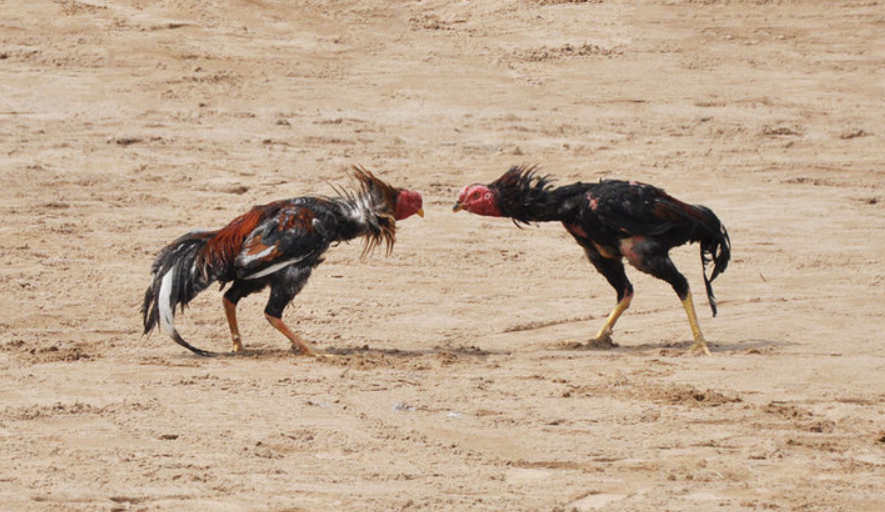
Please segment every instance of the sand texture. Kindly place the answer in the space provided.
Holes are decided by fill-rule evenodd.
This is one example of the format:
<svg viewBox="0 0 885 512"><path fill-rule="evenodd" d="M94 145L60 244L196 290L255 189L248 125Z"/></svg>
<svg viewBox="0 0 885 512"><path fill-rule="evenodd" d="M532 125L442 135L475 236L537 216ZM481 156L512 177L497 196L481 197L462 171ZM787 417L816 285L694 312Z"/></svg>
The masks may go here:
<svg viewBox="0 0 885 512"><path fill-rule="evenodd" d="M8 0L0 3L0 286L0 511L223 511L320 512L481 511L496 512L681 511L881 512L885 506L885 4L881 1L716 0L606 1L549 0L415 1L342 0ZM362 164L393 183L424 193L426 217L402 221L393 253L360 257L360 242L334 246L284 319L320 350L339 354L332 362L298 357L263 318L266 293L242 301L239 318L246 349L243 355L197 358L160 333L144 338L139 310L153 258L165 244L193 228L218 228L256 204L307 194L332 194L351 164ZM563 183L618 177L649 182L688 202L710 206L728 226L733 246L731 266L714 284L721 314L713 319L705 300L697 245L675 249L672 257L692 285L712 357L687 355L692 332L669 285L628 268L637 296L617 327L612 349L573 349L569 343L590 340L615 302L615 293L559 224L518 229L510 221L450 211L462 185L490 181L515 164L536 164ZM224 352L231 346L218 287L211 287L175 319L182 335L197 347Z"/></svg>

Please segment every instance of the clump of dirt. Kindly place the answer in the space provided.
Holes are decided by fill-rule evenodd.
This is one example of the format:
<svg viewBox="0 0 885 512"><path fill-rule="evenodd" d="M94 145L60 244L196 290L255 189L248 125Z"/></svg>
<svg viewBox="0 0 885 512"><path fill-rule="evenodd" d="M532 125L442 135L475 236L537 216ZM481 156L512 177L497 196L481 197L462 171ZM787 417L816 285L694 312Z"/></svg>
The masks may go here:
<svg viewBox="0 0 885 512"><path fill-rule="evenodd" d="M606 383L587 385L578 387L567 392L562 396L606 396L629 400L648 401L670 405L682 405L691 406L714 407L732 403L739 403L743 401L739 396L708 389L702 390L688 384L661 384L642 380L633 380L627 377L622 376Z"/></svg>
<svg viewBox="0 0 885 512"><path fill-rule="evenodd" d="M372 350L366 347L360 349L350 350L328 350L334 357L327 360L331 364L359 370L367 370L379 368L389 368L393 366L392 357L382 351Z"/></svg>
<svg viewBox="0 0 885 512"><path fill-rule="evenodd" d="M455 365L473 360L486 358L491 353L474 346L436 347L431 351L411 351L395 349L374 349L364 344L362 347L350 349L329 349L328 353L332 355L328 360L331 364L362 370L381 368L395 368L413 370L424 370Z"/></svg>
<svg viewBox="0 0 885 512"><path fill-rule="evenodd" d="M559 344L559 347L565 350L607 350L619 347L619 345L613 341L610 335L602 338L593 338L584 343L575 340L565 341Z"/></svg>
<svg viewBox="0 0 885 512"><path fill-rule="evenodd" d="M797 429L815 433L831 433L835 430L836 424L832 420L818 418L809 410L790 404L778 402L771 402L763 407L761 410L767 414L773 415L787 422L793 427Z"/></svg>
<svg viewBox="0 0 885 512"><path fill-rule="evenodd" d="M515 52L514 55L517 59L528 62L541 62L566 58L578 57L597 56L608 57L621 54L624 52L618 47L607 48L593 44L585 43L578 45L567 44L557 47L543 47Z"/></svg>
<svg viewBox="0 0 885 512"><path fill-rule="evenodd" d="M18 357L31 364L59 362L74 362L94 360L95 356L91 352L87 352L85 348L79 345L67 346L61 346L54 344L43 346L38 346L28 343L23 340L13 340L0 346L0 350L13 353Z"/></svg>
<svg viewBox="0 0 885 512"><path fill-rule="evenodd" d="M713 407L731 403L739 403L743 400L738 396L724 393L709 389L701 390L690 385L675 385L669 386L653 387L649 389L649 397L653 400L670 404L683 405L696 405L708 407Z"/></svg>
<svg viewBox="0 0 885 512"><path fill-rule="evenodd" d="M77 402L69 404L59 402L52 405L46 406L22 408L6 408L3 412L3 416L17 420L27 421L54 416L65 415L99 414L103 410L87 403Z"/></svg>
<svg viewBox="0 0 885 512"><path fill-rule="evenodd" d="M812 413L809 411L793 405L776 402L771 402L762 408L763 412L781 417L781 418L791 420L812 418Z"/></svg>

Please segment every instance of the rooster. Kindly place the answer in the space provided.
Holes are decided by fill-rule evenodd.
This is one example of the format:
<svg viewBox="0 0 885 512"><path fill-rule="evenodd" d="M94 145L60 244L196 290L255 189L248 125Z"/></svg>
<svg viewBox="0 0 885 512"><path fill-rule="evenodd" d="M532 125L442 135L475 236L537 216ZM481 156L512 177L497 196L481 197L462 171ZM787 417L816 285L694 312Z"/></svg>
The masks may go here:
<svg viewBox="0 0 885 512"><path fill-rule="evenodd" d="M555 188L549 176L538 175L536 167L514 166L492 183L467 185L460 192L453 211L465 210L479 215L511 218L516 225L550 221L559 221L584 250L591 263L608 281L617 292L617 303L590 344L597 345L612 345L611 335L618 319L629 306L633 297L633 287L626 275L623 259L639 270L665 281L672 286L686 311L694 340L689 350L711 355L699 325L688 282L668 256L672 248L691 242L699 242L706 292L714 317L718 312L711 282L726 269L730 258L730 240L726 228L711 210L703 206L686 204L654 186L633 181L603 180L597 183L577 183ZM712 263L712 273L708 279L706 269Z"/></svg>
<svg viewBox="0 0 885 512"><path fill-rule="evenodd" d="M322 254L334 243L364 237L363 256L383 243L389 255L395 242L396 222L416 214L423 217L422 196L418 192L393 187L362 167L354 166L351 172L358 186L354 192L336 189L337 197L306 196L283 200L255 207L218 231L195 230L182 236L161 250L153 263L151 283L145 293L142 309L145 335L158 326L178 344L199 355L211 356L216 354L192 346L181 337L173 323L176 307L183 309L198 294L216 281L230 286L223 296L223 304L233 343L233 352L240 352L243 347L237 323L236 306L242 298L268 287L270 294L264 314L271 325L291 341L292 349L307 355L318 357L308 344L288 328L282 319L283 310L305 286L313 269L323 261Z"/></svg>

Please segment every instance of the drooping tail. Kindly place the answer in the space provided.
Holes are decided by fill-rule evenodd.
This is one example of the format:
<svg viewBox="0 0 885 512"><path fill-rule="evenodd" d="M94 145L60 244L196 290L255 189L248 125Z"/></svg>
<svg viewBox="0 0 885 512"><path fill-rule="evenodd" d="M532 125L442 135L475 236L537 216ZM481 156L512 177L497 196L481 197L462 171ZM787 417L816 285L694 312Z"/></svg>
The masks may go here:
<svg viewBox="0 0 885 512"><path fill-rule="evenodd" d="M200 251L214 236L216 232L206 231L192 231L176 240L160 251L152 266L152 281L145 294L142 310L144 321L144 335L149 334L157 325L178 344L197 354L204 356L212 356L216 354L195 347L186 342L177 331L173 323L176 307L184 308L194 297L209 286L215 279L207 275L197 257Z"/></svg>
<svg viewBox="0 0 885 512"><path fill-rule="evenodd" d="M709 208L699 205L693 205L697 211L701 229L697 233L697 239L700 243L700 253L707 296L714 317L718 314L717 306L711 283L717 276L725 271L728 265L731 253L730 238L724 225L719 219ZM712 274L707 277L707 268L712 263Z"/></svg>

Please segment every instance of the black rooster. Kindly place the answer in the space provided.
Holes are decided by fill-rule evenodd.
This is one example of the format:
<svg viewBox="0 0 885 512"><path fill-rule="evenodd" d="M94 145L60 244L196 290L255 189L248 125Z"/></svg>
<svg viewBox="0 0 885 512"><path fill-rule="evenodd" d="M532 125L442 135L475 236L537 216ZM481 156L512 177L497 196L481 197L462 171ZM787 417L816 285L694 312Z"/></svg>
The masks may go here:
<svg viewBox="0 0 885 512"><path fill-rule="evenodd" d="M190 345L180 336L173 323L176 307L183 308L198 294L215 281L232 284L223 297L223 303L232 338L234 353L243 350L236 317L236 307L239 299L270 286L270 296L264 313L270 324L290 340L293 348L311 356L318 356L307 343L289 329L282 320L282 311L304 287L314 267L322 262L322 255L332 243L365 237L364 255L383 242L389 255L395 242L396 222L416 214L423 217L422 198L418 192L392 187L364 168L354 166L351 173L359 186L355 192L337 190L338 197L304 196L254 207L218 231L196 230L182 236L160 251L152 266L152 283L146 290L142 309L145 334L149 334L157 325L180 345L200 355L210 356L215 354Z"/></svg>
<svg viewBox="0 0 885 512"><path fill-rule="evenodd" d="M726 269L730 258L730 240L725 227L713 212L704 206L687 204L648 184L614 180L603 180L597 183L579 183L553 188L549 176L538 176L535 167L513 167L489 185L475 184L464 187L460 192L454 211L466 210L479 215L511 218L517 226L534 222L559 221L583 248L589 260L616 290L618 303L591 343L598 344L611 344L611 333L620 315L629 307L633 294L633 288L625 273L624 257L634 268L670 283L681 301L688 316L694 340L691 350L711 354L699 327L688 282L675 266L669 256L670 249L691 242L699 242L707 296L714 316L718 311L710 282ZM707 277L706 268L711 262L713 266L711 277Z"/></svg>

